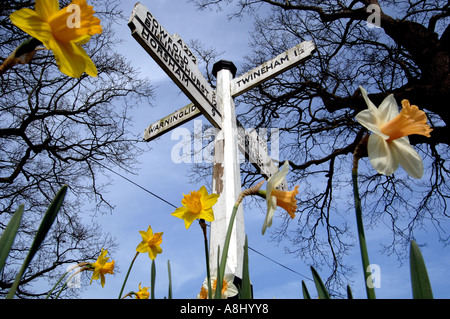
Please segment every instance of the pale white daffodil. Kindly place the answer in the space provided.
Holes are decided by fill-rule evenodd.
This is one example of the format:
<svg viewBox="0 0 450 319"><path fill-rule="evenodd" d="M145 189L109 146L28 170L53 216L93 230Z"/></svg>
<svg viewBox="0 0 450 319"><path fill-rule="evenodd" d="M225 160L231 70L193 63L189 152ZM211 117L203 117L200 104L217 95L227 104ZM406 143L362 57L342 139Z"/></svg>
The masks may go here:
<svg viewBox="0 0 450 319"><path fill-rule="evenodd" d="M422 177L424 171L422 158L411 145L407 135L417 134L429 137L432 130L428 124L426 114L415 105L410 105L408 100L402 100L402 108L401 112L392 93L385 98L378 108L371 102L365 89L360 87L362 95L369 109L362 111L356 115L356 120L374 134L369 135L368 146L368 155L372 166L380 173L388 176L392 174L398 169L399 165L412 177L418 179Z"/></svg>
<svg viewBox="0 0 450 319"><path fill-rule="evenodd" d="M295 196L298 192L298 184L293 191L280 191L276 189L284 180L287 175L289 171L289 162L285 161L280 171L279 171L270 177L267 182L266 192L265 197L266 197L267 209L266 217L263 225L262 232L264 236L266 229L272 225L272 220L277 206L284 208L289 214L291 218L294 218L297 207Z"/></svg>
<svg viewBox="0 0 450 319"><path fill-rule="evenodd" d="M236 296L238 294L238 290L236 286L235 286L233 282L235 277L233 274L225 274L223 279L221 295L221 299L225 299ZM201 291L197 296L197 299L207 299L208 295L208 283L206 278L202 286ZM210 279L211 283L212 295L214 297L217 284L217 277L212 275Z"/></svg>

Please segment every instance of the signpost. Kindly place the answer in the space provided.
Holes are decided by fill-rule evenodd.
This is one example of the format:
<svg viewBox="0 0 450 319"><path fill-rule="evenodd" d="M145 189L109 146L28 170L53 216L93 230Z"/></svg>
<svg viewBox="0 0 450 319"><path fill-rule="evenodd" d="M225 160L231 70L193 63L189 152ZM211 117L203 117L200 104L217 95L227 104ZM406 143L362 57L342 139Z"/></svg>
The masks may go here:
<svg viewBox="0 0 450 319"><path fill-rule="evenodd" d="M169 131L201 115L202 113L192 102L184 107L177 111L162 119L152 124L145 130L144 134L143 139L148 142L155 139L160 136Z"/></svg>
<svg viewBox="0 0 450 319"><path fill-rule="evenodd" d="M231 84L231 93L233 97L237 96L244 93L258 85L286 71L291 68L296 66L310 58L315 49L314 41L305 41L288 50L269 61L268 61L248 72L233 80Z"/></svg>
<svg viewBox="0 0 450 319"><path fill-rule="evenodd" d="M238 145L240 151L257 170L261 175L267 179L269 178L278 171L278 167L268 153L268 149L266 141L259 136L256 130L246 130L236 118ZM163 118L147 127L144 132L143 139L148 142L153 140L173 129L196 118L202 114L200 110L192 102L173 113ZM287 186L285 182L277 188L281 190L287 190Z"/></svg>
<svg viewBox="0 0 450 319"><path fill-rule="evenodd" d="M217 128L221 128L221 115L217 109L216 94L197 67L197 61L193 53L178 35L170 35L158 21L153 16L143 4L137 2L127 26L131 29L132 35L138 42L188 97L201 111L210 122Z"/></svg>
<svg viewBox="0 0 450 319"><path fill-rule="evenodd" d="M267 178L277 172L278 168L268 154L265 140L261 139L255 131L246 131L236 118L234 98L239 95L301 63L311 56L315 49L312 41L304 42L235 79L236 68L232 62L220 61L214 65L213 72L217 79L217 87L214 91L198 69L196 57L182 39L177 35L170 35L143 4L136 3L128 24L134 37L137 41L187 96L192 103L149 126L144 133L144 140L149 141L186 122L203 114L219 132L215 137L213 172L213 192L219 194L219 199L214 207L215 219L211 224L210 239L210 251L211 273L216 273L218 247L223 245L233 207L241 191L239 151L243 152L252 164ZM229 248L225 273L232 273L238 278L242 278L242 263L245 234L242 204L237 213ZM285 181L280 188L287 189Z"/></svg>
<svg viewBox="0 0 450 319"><path fill-rule="evenodd" d="M259 136L255 129L250 131L246 129L237 121L238 139L238 143L239 149L246 157L249 161L257 170L262 176L268 179L277 172L278 172L279 168L274 162L271 157L268 153L268 149L266 141ZM285 179L276 189L287 191L287 185ZM274 142L272 139L272 143Z"/></svg>

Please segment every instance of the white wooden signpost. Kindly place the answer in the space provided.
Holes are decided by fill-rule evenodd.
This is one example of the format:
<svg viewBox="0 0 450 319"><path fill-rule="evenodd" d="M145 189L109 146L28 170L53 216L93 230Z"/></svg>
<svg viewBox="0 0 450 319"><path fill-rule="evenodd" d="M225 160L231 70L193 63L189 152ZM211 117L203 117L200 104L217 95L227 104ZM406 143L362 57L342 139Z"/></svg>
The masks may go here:
<svg viewBox="0 0 450 319"><path fill-rule="evenodd" d="M235 97L246 92L251 89L272 78L303 62L310 57L315 50L315 46L313 41L305 41L288 50L269 61L268 61L248 72L233 80L231 84L231 95Z"/></svg>
<svg viewBox="0 0 450 319"><path fill-rule="evenodd" d="M215 128L219 129L214 145L213 186L212 192L220 195L218 201L214 207L215 219L211 224L210 237L210 257L212 274L216 273L218 246L223 247L225 237L233 207L241 191L239 151L243 152L266 179L277 172L278 168L267 153L267 146L264 140L259 138L255 131L246 131L236 119L234 98L243 93L308 59L316 48L311 40L304 42L235 79L236 68L232 62L220 61L214 65L213 72L217 80L217 89L213 89L198 69L196 57L182 39L177 35L170 35L144 5L137 2L128 22L132 35L186 95L193 102L186 106L149 126L144 133L144 140L150 141L200 115L204 115ZM242 278L243 247L245 238L244 218L241 204L232 234L225 273L232 273L238 278ZM281 188L286 189L286 183Z"/></svg>

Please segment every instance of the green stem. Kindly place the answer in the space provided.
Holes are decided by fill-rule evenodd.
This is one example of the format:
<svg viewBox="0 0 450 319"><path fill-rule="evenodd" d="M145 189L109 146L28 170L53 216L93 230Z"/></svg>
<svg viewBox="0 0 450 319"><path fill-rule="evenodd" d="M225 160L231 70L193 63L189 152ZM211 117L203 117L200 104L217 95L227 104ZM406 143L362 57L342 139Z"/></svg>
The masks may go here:
<svg viewBox="0 0 450 319"><path fill-rule="evenodd" d="M125 278L119 294L119 298L117 299L121 299L122 294L127 281L129 275L134 263L136 259L139 254L139 252L137 252L132 261L130 265Z"/></svg>
<svg viewBox="0 0 450 319"><path fill-rule="evenodd" d="M156 272L156 268L155 261L153 258L152 262L151 271L151 299L155 299L155 286Z"/></svg>
<svg viewBox="0 0 450 319"><path fill-rule="evenodd" d="M74 276L85 270L89 270L91 266L87 263L81 263L65 272L63 275L53 287L48 294L45 299L48 299L53 291L66 275L77 268L81 268L79 270L75 272L69 277L60 290L54 299L58 299L60 295L66 286L71 280Z"/></svg>
<svg viewBox="0 0 450 319"><path fill-rule="evenodd" d="M80 272L80 271L77 272L71 275L68 279L64 284L56 296L55 299L58 299L60 294L61 294L65 287L66 287L67 283L71 281L72 278Z"/></svg>
<svg viewBox="0 0 450 319"><path fill-rule="evenodd" d="M358 183L357 176L358 178L358 170L357 159L355 159L352 174L353 187L354 191L354 196L356 216L358 235L362 260L366 291L368 299L376 299L374 287L369 287L367 283L371 278L371 272L369 266L370 265L363 224L361 203L360 199Z"/></svg>
<svg viewBox="0 0 450 319"><path fill-rule="evenodd" d="M203 231L204 239L205 256L206 264L207 279L208 291L208 299L212 299L211 283L210 278L211 278L210 273L210 267L208 241L207 237L206 224L205 220L200 220L200 225Z"/></svg>
<svg viewBox="0 0 450 319"><path fill-rule="evenodd" d="M47 295L45 299L48 299L49 298L51 294L57 286L65 277L70 271L66 271L68 272L65 272L53 287ZM62 290L65 286L65 285L60 289ZM59 293L58 294L59 296Z"/></svg>
<svg viewBox="0 0 450 319"><path fill-rule="evenodd" d="M173 298L172 295L172 281L171 270L170 261L169 259L167 263L168 271L169 288L168 291L168 299L172 299Z"/></svg>

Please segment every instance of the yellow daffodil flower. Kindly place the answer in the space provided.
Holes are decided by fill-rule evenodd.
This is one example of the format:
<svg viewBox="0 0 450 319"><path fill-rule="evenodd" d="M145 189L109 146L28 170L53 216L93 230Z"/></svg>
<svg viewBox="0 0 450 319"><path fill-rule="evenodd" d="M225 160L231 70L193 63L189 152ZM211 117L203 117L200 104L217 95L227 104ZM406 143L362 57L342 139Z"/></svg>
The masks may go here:
<svg viewBox="0 0 450 319"><path fill-rule="evenodd" d="M402 100L402 109L399 113L397 103L392 94L385 98L381 105L377 108L370 100L365 89L360 87L361 92L369 109L357 113L356 119L359 123L375 134L370 135L368 142L368 153L369 159L372 165L380 174L389 175L393 174L398 168L400 164L408 174L414 178L418 179L422 177L423 173L423 162L421 157L414 149L409 142L408 135L417 134L429 137L432 130L428 124L426 114L415 105L410 105L408 100Z"/></svg>
<svg viewBox="0 0 450 319"><path fill-rule="evenodd" d="M139 291L135 293L135 298L138 299L149 299L150 295L150 293L148 291L149 287L147 287L141 288L141 283L139 283Z"/></svg>
<svg viewBox="0 0 450 319"><path fill-rule="evenodd" d="M237 295L238 291L237 287L233 284L234 279L234 275L232 274L227 274L225 275L224 275L222 287L221 296L222 299L226 299ZM200 293L197 295L197 299L207 299L208 297L208 285L207 278L206 278L203 284ZM210 277L211 282L212 296L214 296L217 285L217 277L213 276Z"/></svg>
<svg viewBox="0 0 450 319"><path fill-rule="evenodd" d="M147 231L140 231L139 233L141 234L142 238L142 242L137 246L136 251L140 253L144 253L148 252L148 254L151 260L155 260L156 256L162 252L160 245L162 242L162 238L163 232L161 232L153 234L153 232L151 228L151 226L149 226Z"/></svg>
<svg viewBox="0 0 450 319"><path fill-rule="evenodd" d="M193 191L189 194L184 196L181 202L183 206L176 209L172 215L185 221L185 226L187 230L195 219L202 219L206 221L214 221L214 215L212 207L214 206L218 199L219 195L217 194L210 194L209 195L204 185L197 191Z"/></svg>
<svg viewBox="0 0 450 319"><path fill-rule="evenodd" d="M90 282L91 284L93 280L98 280L100 277L102 287L104 287L105 281L105 274L113 274L114 266L114 260L111 262L107 262L109 258L110 257L106 257L107 252L108 251L102 248L101 253L97 260L94 264L90 264L93 269L93 275Z"/></svg>
<svg viewBox="0 0 450 319"><path fill-rule="evenodd" d="M284 208L288 213L292 219L295 218L295 213L297 209L297 202L295 196L299 193L298 189L298 185L291 191L280 191L275 188L280 185L285 178L289 170L289 162L285 161L280 171L276 173L268 179L266 188L265 195L267 206L267 211L265 220L263 225L262 232L263 236L267 228L271 226L274 214L277 206ZM264 193L264 190L259 192Z"/></svg>
<svg viewBox="0 0 450 319"><path fill-rule="evenodd" d="M59 68L61 72L71 77L79 78L84 72L93 77L97 76L97 70L94 64L81 45L87 43L93 35L102 33L102 29L99 18L92 16L95 12L92 6L88 6L86 0L75 0L68 6L60 10L58 0L36 0L35 11L27 8L22 9L15 12L10 15L12 23L33 37L41 41L46 48L52 50Z"/></svg>

